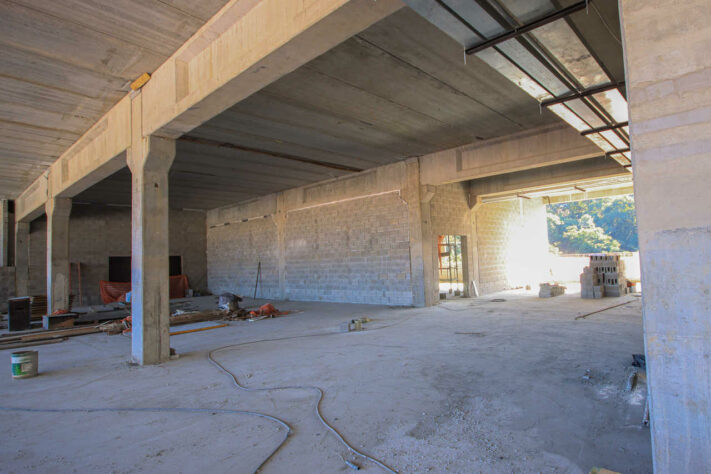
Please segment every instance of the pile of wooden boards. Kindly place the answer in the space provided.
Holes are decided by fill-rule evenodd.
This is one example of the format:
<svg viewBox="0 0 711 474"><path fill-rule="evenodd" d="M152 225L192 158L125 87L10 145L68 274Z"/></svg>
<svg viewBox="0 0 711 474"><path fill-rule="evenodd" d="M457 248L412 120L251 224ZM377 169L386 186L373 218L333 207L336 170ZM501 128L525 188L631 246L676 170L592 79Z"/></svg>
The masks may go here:
<svg viewBox="0 0 711 474"><path fill-rule="evenodd" d="M83 327L77 327L69 329L65 329L49 331L41 331L31 330L16 334L4 334L0 336L0 350L55 343L64 341L69 337L100 332L98 326L87 326Z"/></svg>

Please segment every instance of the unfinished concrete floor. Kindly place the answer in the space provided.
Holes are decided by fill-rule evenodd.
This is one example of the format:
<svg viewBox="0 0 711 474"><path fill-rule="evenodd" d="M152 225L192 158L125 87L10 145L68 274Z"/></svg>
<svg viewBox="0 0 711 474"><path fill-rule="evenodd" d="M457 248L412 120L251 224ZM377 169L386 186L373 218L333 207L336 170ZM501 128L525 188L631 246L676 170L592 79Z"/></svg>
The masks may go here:
<svg viewBox="0 0 711 474"><path fill-rule="evenodd" d="M626 374L633 353L643 352L640 298L581 300L576 293L544 300L526 292L509 292L480 298L449 301L437 307L420 309L326 303L276 302L278 308L304 311L277 319L230 323L230 327L172 337L171 341L181 358L159 366L139 367L128 365L130 338L100 334L77 337L63 343L39 347L41 376L12 381L9 368L10 350L0 354L6 365L0 395L3 407L68 408L129 407L189 407L254 410L278 416L293 426L294 434L264 468L264 472L350 472L342 458L357 462L365 472L381 472L380 468L351 455L314 417L314 393L299 389L252 393L236 390L227 377L207 361L207 352L224 345L278 338L282 340L250 344L217 353L215 357L250 387L311 384L324 388L323 414L356 446L402 472L588 472L593 465L627 473L652 472L649 430L641 426L646 389L625 392ZM1 411L0 422L4 436L0 448L3 472L252 472L281 441L285 430L269 420L244 415L166 412L28 413ZM340 322L365 315L373 319L362 333L337 333ZM577 321L574 316L625 301L630 303Z"/></svg>

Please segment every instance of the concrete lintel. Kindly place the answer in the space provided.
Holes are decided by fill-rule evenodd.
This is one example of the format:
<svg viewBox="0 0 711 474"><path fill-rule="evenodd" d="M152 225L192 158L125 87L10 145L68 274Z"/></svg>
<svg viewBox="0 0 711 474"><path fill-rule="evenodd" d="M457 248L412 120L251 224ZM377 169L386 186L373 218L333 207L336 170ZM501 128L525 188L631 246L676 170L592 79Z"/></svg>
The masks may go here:
<svg viewBox="0 0 711 474"><path fill-rule="evenodd" d="M591 158L602 155L600 149L591 142L567 125L555 124L550 126L435 153L421 157L421 178L422 184L438 185L475 179L501 174Z"/></svg>
<svg viewBox="0 0 711 474"><path fill-rule="evenodd" d="M604 157L597 157L588 159L567 163L487 177L473 180L469 182L470 205L483 196L499 196L536 191L547 187L571 185L580 185L584 188L584 184L594 182L604 178L623 177L630 177L629 172L615 161Z"/></svg>
<svg viewBox="0 0 711 474"><path fill-rule="evenodd" d="M69 220L72 204L71 199L53 197L46 201L45 211L47 216L47 237L46 241L47 249L47 310L49 315L58 310L69 310L70 277L69 234Z"/></svg>

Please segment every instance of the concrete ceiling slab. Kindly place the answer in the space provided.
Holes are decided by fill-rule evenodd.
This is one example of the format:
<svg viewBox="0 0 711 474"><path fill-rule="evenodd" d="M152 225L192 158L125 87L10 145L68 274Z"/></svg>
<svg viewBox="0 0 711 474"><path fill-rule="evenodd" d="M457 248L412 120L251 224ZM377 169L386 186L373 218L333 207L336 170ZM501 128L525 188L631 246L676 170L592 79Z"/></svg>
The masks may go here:
<svg viewBox="0 0 711 474"><path fill-rule="evenodd" d="M2 179L0 198L14 198L23 190L83 133L127 93L130 82L145 72L152 72L225 4L227 0L209 0L198 2L179 0L14 0L0 2L0 175Z"/></svg>
<svg viewBox="0 0 711 474"><path fill-rule="evenodd" d="M540 108L538 102L477 57L465 57L463 46L409 8L404 8L191 131L178 142L176 159L170 174L170 206L178 208L209 209L424 154L539 127L560 121L554 114ZM0 91L7 90L13 109L29 126L20 133L0 114L0 124L8 130L0 133L0 149L28 159L24 166L12 169L13 163L0 157L0 170L34 177L78 134L123 93L126 81L158 61L169 48L142 48L128 42L111 57L114 41L128 41L125 31L110 37L78 23L67 27L65 48L79 27L103 42L104 57L94 47L73 60L46 44L29 47L18 42L6 41L13 49L0 53L0 67L15 68L23 54L35 54L36 64L23 70L41 80L43 58L49 58L47 75L58 79L75 71L85 71L80 82L67 80L60 84L26 84L18 75L6 78L0 70ZM146 45L176 27L176 42L222 3L216 0L205 3L203 14L193 2L176 0L159 2L187 16L182 19L173 12L162 19L168 27L145 33ZM77 201L130 204L130 173L125 168L76 197ZM54 15L44 7L12 4L11 10L24 9L35 12L28 17ZM598 37L603 24L582 26ZM18 190L30 181L23 176L17 176ZM95 29L107 29L110 22L102 20ZM599 41L596 48L607 49L607 40ZM47 97L49 106L39 107Z"/></svg>
<svg viewBox="0 0 711 474"><path fill-rule="evenodd" d="M411 9L404 8L195 129L186 138L192 142L180 141L170 180L171 206L208 209L350 173L328 165L336 165L361 170L477 141L506 135L552 123L559 120L547 111L541 111L536 101L477 58L464 58L461 46ZM82 194L76 199L99 202L112 202L117 199L116 188L130 189L127 173L121 172ZM279 157L274 154L284 154L322 163L317 165ZM235 147L248 147L265 153L246 152ZM124 202L129 203L128 194L124 193Z"/></svg>

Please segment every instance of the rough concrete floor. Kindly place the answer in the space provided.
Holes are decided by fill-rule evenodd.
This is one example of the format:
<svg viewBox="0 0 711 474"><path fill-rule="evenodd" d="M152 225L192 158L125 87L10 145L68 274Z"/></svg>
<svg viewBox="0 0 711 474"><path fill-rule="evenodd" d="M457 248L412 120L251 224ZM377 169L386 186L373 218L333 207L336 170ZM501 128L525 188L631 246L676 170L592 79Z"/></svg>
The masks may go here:
<svg viewBox="0 0 711 474"><path fill-rule="evenodd" d="M0 355L6 366L0 391L2 407L66 408L121 407L202 407L256 410L283 418L294 428L294 434L265 467L263 472L350 472L342 458L353 460L367 472L383 472L377 467L349 454L315 418L313 393L301 389L251 393L235 390L227 377L206 361L208 351L229 344L294 336L315 335L246 345L219 353L215 357L250 387L314 384L326 390L323 413L353 444L402 472L588 472L594 465L626 473L651 472L649 429L641 427L645 390L624 391L631 354L643 352L640 299L630 296L620 299L582 300L575 294L540 300L532 294L511 292L475 299L451 300L435 308L419 309L325 303L278 302L276 307L304 312L270 320L230 323L230 327L172 337L181 358L159 366L138 367L127 364L130 338L100 334L76 337L59 344L39 346L41 376L12 381L9 368L10 350ZM0 464L5 472L252 472L278 444L285 433L273 422L243 415L200 413L24 413L1 411L0 420L4 440L0 445ZM374 319L362 333L336 333L340 322L364 315ZM574 316L629 300L629 304L576 321ZM505 302L490 302L495 297L507 298Z"/></svg>

